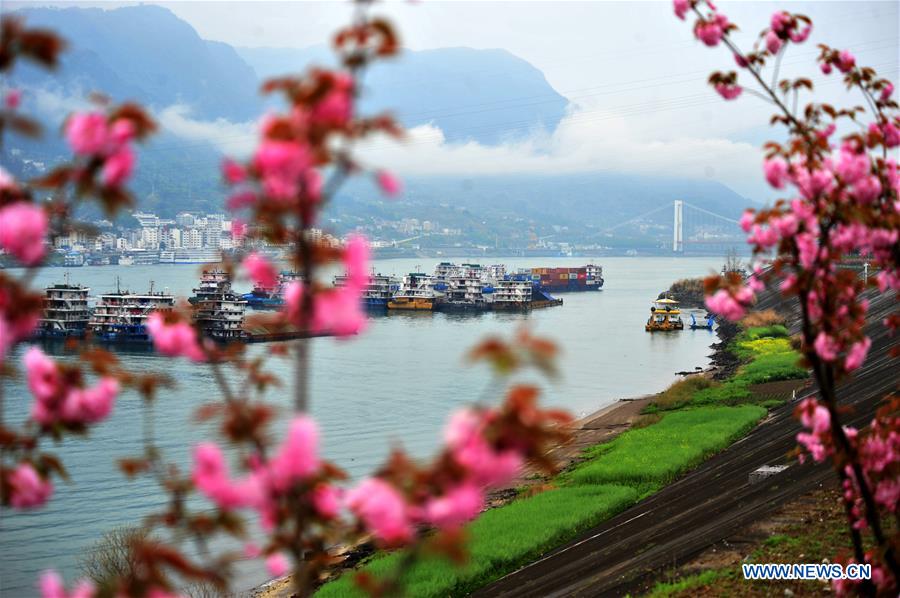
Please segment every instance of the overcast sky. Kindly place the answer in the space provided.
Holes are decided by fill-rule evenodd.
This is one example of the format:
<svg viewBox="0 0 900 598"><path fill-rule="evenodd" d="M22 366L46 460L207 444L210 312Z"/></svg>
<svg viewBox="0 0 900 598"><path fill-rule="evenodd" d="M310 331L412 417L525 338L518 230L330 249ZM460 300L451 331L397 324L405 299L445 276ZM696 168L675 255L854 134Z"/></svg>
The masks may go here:
<svg viewBox="0 0 900 598"><path fill-rule="evenodd" d="M375 10L395 20L407 48L418 49L458 46L507 49L541 69L552 86L572 101L572 112L555 135L502 147L450 146L443 144L440 131L427 127L413 132L407 148L398 150L378 142L372 161L387 162L402 172L474 172L616 170L708 177L719 180L756 199L766 199L766 190L759 182L759 145L772 133L767 127L769 107L750 96L725 104L704 82L710 70L734 68L730 55L722 48L709 49L693 38L690 24L675 19L670 2L526 2L432 1L393 2L376 5ZM792 48L784 59L783 74L813 73L820 99L859 103L845 94L838 79L819 75L814 63L817 42L853 49L860 63L874 66L884 75L898 81L898 2L721 2L717 5L743 29L737 38L749 44L778 6L807 14L815 20L814 34L804 45ZM350 8L348 2L160 2L192 25L202 37L239 46L302 47L326 42L334 28L348 19ZM125 3L67 2L54 4L115 7ZM498 72L495 81L502 86L504 73Z"/></svg>

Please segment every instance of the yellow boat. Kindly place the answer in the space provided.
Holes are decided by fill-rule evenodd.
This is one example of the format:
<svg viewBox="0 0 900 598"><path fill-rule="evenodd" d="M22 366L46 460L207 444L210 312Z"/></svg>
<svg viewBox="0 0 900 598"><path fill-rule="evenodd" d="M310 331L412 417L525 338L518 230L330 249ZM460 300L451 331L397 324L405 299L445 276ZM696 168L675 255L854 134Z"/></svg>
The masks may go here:
<svg viewBox="0 0 900 598"><path fill-rule="evenodd" d="M655 300L650 309L651 315L645 326L645 331L651 332L656 331L661 331L684 330L684 324L681 318L681 313L676 300L667 298Z"/></svg>
<svg viewBox="0 0 900 598"><path fill-rule="evenodd" d="M433 311L438 293L436 289L439 282L433 277L421 272L413 272L405 276L399 289L389 300L387 304L388 310L408 310Z"/></svg>
<svg viewBox="0 0 900 598"><path fill-rule="evenodd" d="M434 304L434 297L420 297L396 296L388 301L387 308L393 310L433 310Z"/></svg>

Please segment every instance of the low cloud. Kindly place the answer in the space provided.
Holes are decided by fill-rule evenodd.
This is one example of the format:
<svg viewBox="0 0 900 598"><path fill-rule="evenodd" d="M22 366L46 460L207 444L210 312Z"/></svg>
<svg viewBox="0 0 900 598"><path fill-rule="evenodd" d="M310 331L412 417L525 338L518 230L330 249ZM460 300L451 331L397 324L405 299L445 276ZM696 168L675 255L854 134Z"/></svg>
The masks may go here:
<svg viewBox="0 0 900 598"><path fill-rule="evenodd" d="M573 110L552 134L538 133L519 141L489 146L472 141L464 143L448 143L441 129L431 124L411 128L403 143L381 138L364 143L358 151L368 165L390 168L402 175L453 175L470 176L496 174L535 173L551 175L603 171L719 180L746 195L755 195L759 185L760 149L754 145L718 137L686 137L656 139L630 127L626 118L598 110Z"/></svg>
<svg viewBox="0 0 900 598"><path fill-rule="evenodd" d="M192 112L189 106L180 104L167 107L155 115L164 130L176 136L189 141L198 142L205 142L230 155L247 155L252 149L255 142L256 123L251 121L236 123L223 118L212 120L203 120L192 118Z"/></svg>

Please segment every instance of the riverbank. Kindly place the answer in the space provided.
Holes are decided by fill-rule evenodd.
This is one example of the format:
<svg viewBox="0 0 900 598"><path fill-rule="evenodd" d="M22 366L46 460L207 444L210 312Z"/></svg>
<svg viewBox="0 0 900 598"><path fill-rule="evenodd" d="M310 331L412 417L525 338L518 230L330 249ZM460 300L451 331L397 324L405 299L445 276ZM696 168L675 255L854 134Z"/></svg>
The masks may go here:
<svg viewBox="0 0 900 598"><path fill-rule="evenodd" d="M575 421L572 427L572 437L569 442L552 448L547 455L559 472L569 471L579 463L586 460L585 455L590 448L607 443L634 427L659 395L655 394L641 397L621 399ZM532 488L541 487L551 481L548 477L532 466L526 466L519 476L506 487L493 491L488 497L486 509L494 509L508 505L516 499L533 492ZM340 548L334 555L339 561L325 579L332 579L354 568L362 561L374 554L375 548L370 542L350 548ZM251 592L252 598L290 598L294 591L291 577L287 576L269 582ZM729 330L721 342L714 344L713 358L717 352L724 351L734 332ZM712 359L713 364L696 375L713 376L717 371L716 360Z"/></svg>
<svg viewBox="0 0 900 598"><path fill-rule="evenodd" d="M500 507L488 510L468 526L470 561L459 569L439 558L425 557L405 574L408 594L420 596L463 595L474 591L533 561L542 562L542 557L580 533L655 494L693 468L747 434L767 413L769 408L783 403L790 393L775 401L756 392L755 385L807 376L806 370L792 366L799 356L792 349L783 326L745 329L729 340L731 329L726 329L718 350L737 354L743 365L725 382L714 381L718 366L701 375L680 382L665 392L636 401L621 402L579 421L573 445L556 449L555 459L563 472L551 479L544 479L526 471L523 484L508 496L499 496ZM376 576L389 575L402 557L401 552L376 555L361 570ZM319 589L319 597L358 595L351 575L347 574ZM784 368L785 357L792 368ZM673 392L680 398L671 401Z"/></svg>

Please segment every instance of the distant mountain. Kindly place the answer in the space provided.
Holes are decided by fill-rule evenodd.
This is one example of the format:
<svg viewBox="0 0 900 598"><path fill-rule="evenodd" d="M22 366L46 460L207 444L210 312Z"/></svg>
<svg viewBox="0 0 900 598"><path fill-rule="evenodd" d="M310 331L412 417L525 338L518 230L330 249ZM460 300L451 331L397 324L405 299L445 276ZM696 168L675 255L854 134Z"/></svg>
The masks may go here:
<svg viewBox="0 0 900 598"><path fill-rule="evenodd" d="M508 236L532 230L539 236L552 233L562 226L568 228L567 237L584 239L594 236L599 243L600 232L654 211L633 226L620 228L619 234L640 234L640 225L663 225L671 228L673 200L679 199L719 215L736 220L750 201L718 182L612 173L579 173L562 175L518 175L463 177L422 177L405 180L406 189L402 202L384 202L363 183L347 186L328 214L348 228L362 223L356 219L377 218L396 220L403 218L437 221L442 226L483 232L486 239L503 232ZM734 231L735 226L720 222L710 224Z"/></svg>
<svg viewBox="0 0 900 598"><path fill-rule="evenodd" d="M76 95L100 89L117 100L135 99L157 109L178 104L189 105L197 116L207 119L224 118L235 121L249 120L258 114L260 104L255 73L229 45L201 39L194 29L167 9L152 5L138 5L109 10L94 8L31 8L20 11L29 25L51 27L69 41L70 51L64 52L61 69L50 76L31 66L15 72L16 79L32 85L52 82L55 87Z"/></svg>
<svg viewBox="0 0 900 598"><path fill-rule="evenodd" d="M554 131L565 114L569 101L553 89L540 71L529 63L502 49L477 49L459 47L419 51L405 51L399 58L376 64L366 75L362 109L369 110L390 109L406 127L431 123L442 129L449 142L474 140L484 144L493 144L530 135L536 130ZM334 60L327 47L319 45L304 49L278 48L238 48L238 53L253 67L260 78L299 71L312 64L330 65Z"/></svg>
<svg viewBox="0 0 900 598"><path fill-rule="evenodd" d="M272 75L301 71L313 63L327 65L333 59L327 47L290 48L240 48L200 38L194 29L167 9L149 4L107 10L96 8L27 8L19 11L29 24L54 28L70 42L59 70L49 75L33 67L16 68L10 83L25 88L24 108L42 107L47 131L56 131L66 113L92 90L103 90L115 100L135 99L160 112L177 105L186 123L180 131L165 130L140 152L140 165L134 185L140 208L169 216L184 210L203 212L221 211L224 193L217 173L223 146L230 152L253 139L240 125L258 117L264 105L258 93L259 81ZM487 240L506 234L511 240L531 229L545 232L562 226L589 235L678 198L727 216L736 216L747 201L717 183L611 174L567 175L548 176L421 177L406 181L407 191L402 202L383 202L368 182L346 187L329 214L339 231L353 228L367 218L436 220L446 226L462 227ZM552 88L537 68L504 50L446 48L426 51L408 51L396 60L375 66L365 77L363 99L365 111L390 108L407 127L430 123L441 128L450 142L469 141L493 144L542 129L552 133L564 115L569 102ZM2 147L4 166L19 176L32 176L67 156L67 149L52 135L38 144L16 139ZM213 146L208 135L220 137L221 147Z"/></svg>

